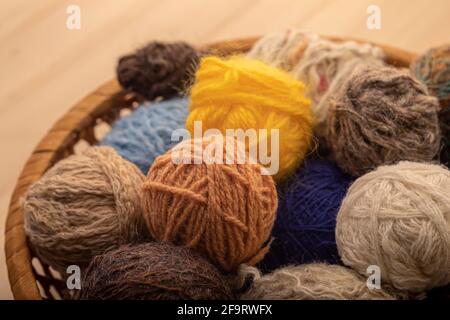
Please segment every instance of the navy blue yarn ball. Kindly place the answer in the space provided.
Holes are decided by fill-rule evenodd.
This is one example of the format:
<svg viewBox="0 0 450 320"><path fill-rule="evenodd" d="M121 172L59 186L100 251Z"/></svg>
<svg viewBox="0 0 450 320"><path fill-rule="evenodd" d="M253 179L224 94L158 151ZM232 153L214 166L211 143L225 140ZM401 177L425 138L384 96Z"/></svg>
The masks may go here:
<svg viewBox="0 0 450 320"><path fill-rule="evenodd" d="M340 261L335 239L336 218L342 201L352 181L351 177L344 173L332 162L324 160L311 159L306 161L297 171L294 177L289 181L287 185L278 189L279 203L276 220L272 234L274 238L270 250L260 264L261 269L267 272L288 264L304 264L314 262L326 262L339 265Z"/></svg>
<svg viewBox="0 0 450 320"><path fill-rule="evenodd" d="M111 146L124 158L138 166L145 175L156 157L164 153L179 142L177 141L172 141L171 137L173 130L185 128L185 122L187 117L189 100L186 98L176 98L156 103L142 105L129 115L122 118L115 122L111 130L99 144L104 145Z"/></svg>

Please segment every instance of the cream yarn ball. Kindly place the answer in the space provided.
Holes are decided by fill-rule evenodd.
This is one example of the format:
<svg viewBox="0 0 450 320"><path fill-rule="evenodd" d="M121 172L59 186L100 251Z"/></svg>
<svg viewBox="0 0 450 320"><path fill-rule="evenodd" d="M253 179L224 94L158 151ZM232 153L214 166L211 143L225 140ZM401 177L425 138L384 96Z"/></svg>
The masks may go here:
<svg viewBox="0 0 450 320"><path fill-rule="evenodd" d="M278 269L269 274L262 276L258 269L245 265L241 265L238 276L243 280L253 275L253 282L249 290L242 295L240 299L249 300L392 300L395 298L381 289L369 289L364 278L352 270L342 266L318 263L314 264L291 266Z"/></svg>
<svg viewBox="0 0 450 320"><path fill-rule="evenodd" d="M298 62L299 56L298 58L299 52L303 50L307 47L309 40L319 37L299 29L288 29L284 31L271 33L267 34L258 40L252 47L246 55L248 58L260 60L270 65L284 70L290 72Z"/></svg>
<svg viewBox="0 0 450 320"><path fill-rule="evenodd" d="M349 189L337 217L336 238L339 253L344 264L364 275L369 265L376 265L380 267L382 283L386 283L396 289L415 294L436 287L443 286L450 282L450 171L444 167L437 165L403 161L395 165L383 166L357 179Z"/></svg>

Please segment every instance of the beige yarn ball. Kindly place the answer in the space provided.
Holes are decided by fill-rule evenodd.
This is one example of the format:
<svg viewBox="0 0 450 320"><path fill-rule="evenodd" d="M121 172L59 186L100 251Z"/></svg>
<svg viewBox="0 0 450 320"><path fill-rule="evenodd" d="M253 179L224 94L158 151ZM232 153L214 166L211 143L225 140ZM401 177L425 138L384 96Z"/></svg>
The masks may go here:
<svg viewBox="0 0 450 320"><path fill-rule="evenodd" d="M263 276L256 268L245 265L241 265L239 272L239 276L243 279L251 275L254 277L253 282L249 290L242 295L240 299L249 300L394 300L394 297L381 289L370 289L367 287L366 280L355 272L343 266L318 263L305 265L289 266L278 269L271 273Z"/></svg>
<svg viewBox="0 0 450 320"><path fill-rule="evenodd" d="M137 167L123 159L111 147L91 147L80 155L73 155L59 162L46 172L44 176L30 187L23 201L23 205L25 224L25 230L33 249L39 258L59 271L64 275L68 265L75 264L83 267L95 256L126 243L134 241L146 234L140 206L140 190L144 177Z"/></svg>
<svg viewBox="0 0 450 320"><path fill-rule="evenodd" d="M339 253L343 262L363 275L369 265L376 265L380 267L382 281L397 289L413 293L419 293L435 287L443 286L450 282L450 171L443 166L403 161L395 165L383 166L357 179L349 189L337 217L336 238Z"/></svg>
<svg viewBox="0 0 450 320"><path fill-rule="evenodd" d="M293 69L298 61L298 57L299 51L306 48L310 39L317 38L317 36L298 29L287 29L287 30L280 32L269 33L259 39L252 47L246 55L248 58L260 60L270 65L284 70L289 72Z"/></svg>

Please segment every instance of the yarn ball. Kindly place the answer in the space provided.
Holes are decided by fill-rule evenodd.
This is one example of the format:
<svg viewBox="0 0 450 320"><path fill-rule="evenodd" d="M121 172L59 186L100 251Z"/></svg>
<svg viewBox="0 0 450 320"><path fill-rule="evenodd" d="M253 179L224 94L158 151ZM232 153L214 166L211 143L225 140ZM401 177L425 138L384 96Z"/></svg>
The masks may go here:
<svg viewBox="0 0 450 320"><path fill-rule="evenodd" d="M269 33L259 39L252 47L246 55L248 58L260 60L270 65L290 72L298 61L301 50L306 48L311 37L317 37L304 31L295 29L289 29L282 32Z"/></svg>
<svg viewBox="0 0 450 320"><path fill-rule="evenodd" d="M145 178L136 166L121 158L111 147L89 147L83 154L73 155L60 161L47 171L41 179L36 182L29 188L23 201L23 206L25 230L34 251L40 259L65 275L67 266L75 264L81 267L88 264L92 257L117 247L123 244L144 239L147 234L140 204L140 187Z"/></svg>
<svg viewBox="0 0 450 320"><path fill-rule="evenodd" d="M196 49L184 42L180 42L166 43L157 41L153 41L131 54L121 57L118 62L117 69L117 77L119 82L125 89L133 91L141 95L148 100L152 100L158 97L169 98L174 96L183 91L188 86L199 60L199 55Z"/></svg>
<svg viewBox="0 0 450 320"><path fill-rule="evenodd" d="M102 145L107 145L112 147L123 157L136 165L146 174L151 165L156 157L164 153L179 141L172 141L171 137L174 130L184 128L187 112L188 98L173 98L173 99L139 107L131 114L115 122L110 132L104 138L101 142Z"/></svg>
<svg viewBox="0 0 450 320"><path fill-rule="evenodd" d="M239 271L239 277L253 277L253 282L249 290L242 295L240 299L249 300L394 300L394 297L382 289L369 289L366 283L366 279L350 269L341 266L318 263L292 266L290 266L278 269L271 273L262 276L260 272L256 268L243 265Z"/></svg>
<svg viewBox="0 0 450 320"><path fill-rule="evenodd" d="M339 253L343 262L364 275L368 266L375 265L380 267L382 281L399 290L415 293L450 284L450 171L443 166L404 161L395 165L383 166L357 179L349 189L337 217L336 238Z"/></svg>
<svg viewBox="0 0 450 320"><path fill-rule="evenodd" d="M177 247L162 243L146 243L133 246L126 245L94 258L85 273L82 282L81 299L96 300L195 300L233 299L233 292L225 277L216 268L197 252L184 247Z"/></svg>
<svg viewBox="0 0 450 320"><path fill-rule="evenodd" d="M315 124L314 131L317 137L323 138L326 136L326 132L328 113L330 106L330 98L334 95L337 90L341 88L348 75L359 65L384 66L384 54L381 49L370 44L359 44L353 41L337 42L327 40L317 37L311 38L306 48L291 72L294 77L302 81L308 85L308 90L307 95L312 101L311 108L315 117ZM304 45L300 43L300 48Z"/></svg>
<svg viewBox="0 0 450 320"><path fill-rule="evenodd" d="M443 108L446 108L450 106L450 45L444 45L429 50L425 53L417 58L411 65L411 72L417 79L426 85L432 95L436 96L439 100Z"/></svg>
<svg viewBox="0 0 450 320"><path fill-rule="evenodd" d="M274 178L279 181L292 174L302 161L311 144L313 118L310 108L310 102L304 95L305 87L303 83L297 81L284 71L267 65L261 61L235 56L227 59L212 57L203 58L197 71L195 82L191 89L191 103L186 125L191 134L194 133L194 121L201 121L202 129L219 129L224 135L227 129L257 130L266 129L266 136L259 137L259 141L264 140L269 146L268 151L273 144L279 146L279 152L273 152L279 155L278 170ZM279 141L271 141L271 129L279 130ZM267 165L262 160L258 159L261 164ZM256 146L261 149L260 143Z"/></svg>
<svg viewBox="0 0 450 320"><path fill-rule="evenodd" d="M325 142L327 117L330 106L330 98L338 88L340 88L347 75L359 64L384 65L384 54L381 49L370 44L359 44L353 41L338 42L324 39L317 35L298 30L289 30L282 32L267 34L256 42L248 53L247 57L260 60L272 66L283 69L299 80L307 84L307 96L312 99L311 109L315 116L315 124L314 131L320 142L321 149L326 150Z"/></svg>
<svg viewBox="0 0 450 320"><path fill-rule="evenodd" d="M353 71L334 97L329 114L327 140L337 164L346 172L354 176L360 176L380 165L395 163L402 160L424 162L431 161L439 151L441 139L438 118L438 104L437 99L427 94L427 90L425 86L413 78L404 70L400 70L390 67L360 66Z"/></svg>
<svg viewBox="0 0 450 320"><path fill-rule="evenodd" d="M245 148L234 138L217 135L201 139L185 140L165 154L157 158L149 171L144 186L143 205L145 216L150 232L155 239L195 248L206 255L226 271L232 271L241 263L255 264L260 261L268 249L268 242L274 222L277 204L276 190L272 177L261 173L263 168L257 164L253 164L247 159L244 163L229 162L226 158L238 159L238 152L245 153ZM209 161L207 156L200 157L196 150L204 153L211 152L216 159L222 159L223 163ZM225 151L228 144L229 152Z"/></svg>
<svg viewBox="0 0 450 320"><path fill-rule="evenodd" d="M270 250L261 263L261 268L265 270L272 270L290 264L304 264L314 262L326 262L335 264L340 262L339 256L336 245L335 236L336 217L342 201L352 180L349 176L344 173L332 162L324 160L313 159L307 161L298 169L296 175L280 193L276 220L272 234L274 238Z"/></svg>

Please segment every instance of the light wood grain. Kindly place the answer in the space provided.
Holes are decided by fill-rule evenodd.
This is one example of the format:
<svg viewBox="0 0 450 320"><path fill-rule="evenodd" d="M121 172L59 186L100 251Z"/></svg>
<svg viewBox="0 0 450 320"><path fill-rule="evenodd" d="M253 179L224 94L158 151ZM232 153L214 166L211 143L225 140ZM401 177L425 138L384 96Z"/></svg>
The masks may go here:
<svg viewBox="0 0 450 320"><path fill-rule="evenodd" d="M200 44L211 41L259 34L291 27L297 27L318 33L363 38L417 52L421 52L431 46L450 41L448 33L450 22L448 15L450 11L450 0L406 0L402 1L328 0L301 1L287 0L231 0L223 1L191 0L187 1L171 0L95 0L64 1L48 0L8 0L2 2L0 13L0 89L0 139L3 152L0 161L0 242L3 243L4 219L11 192L20 170L37 142L57 119L82 97L105 81L113 77L117 57L152 39L174 40L181 39ZM70 4L77 4L81 7L82 21L81 30L70 31L66 29L66 7ZM366 26L366 9L369 4L378 4L382 11L382 30L368 30ZM0 298L11 298L5 268L3 250L0 254Z"/></svg>

